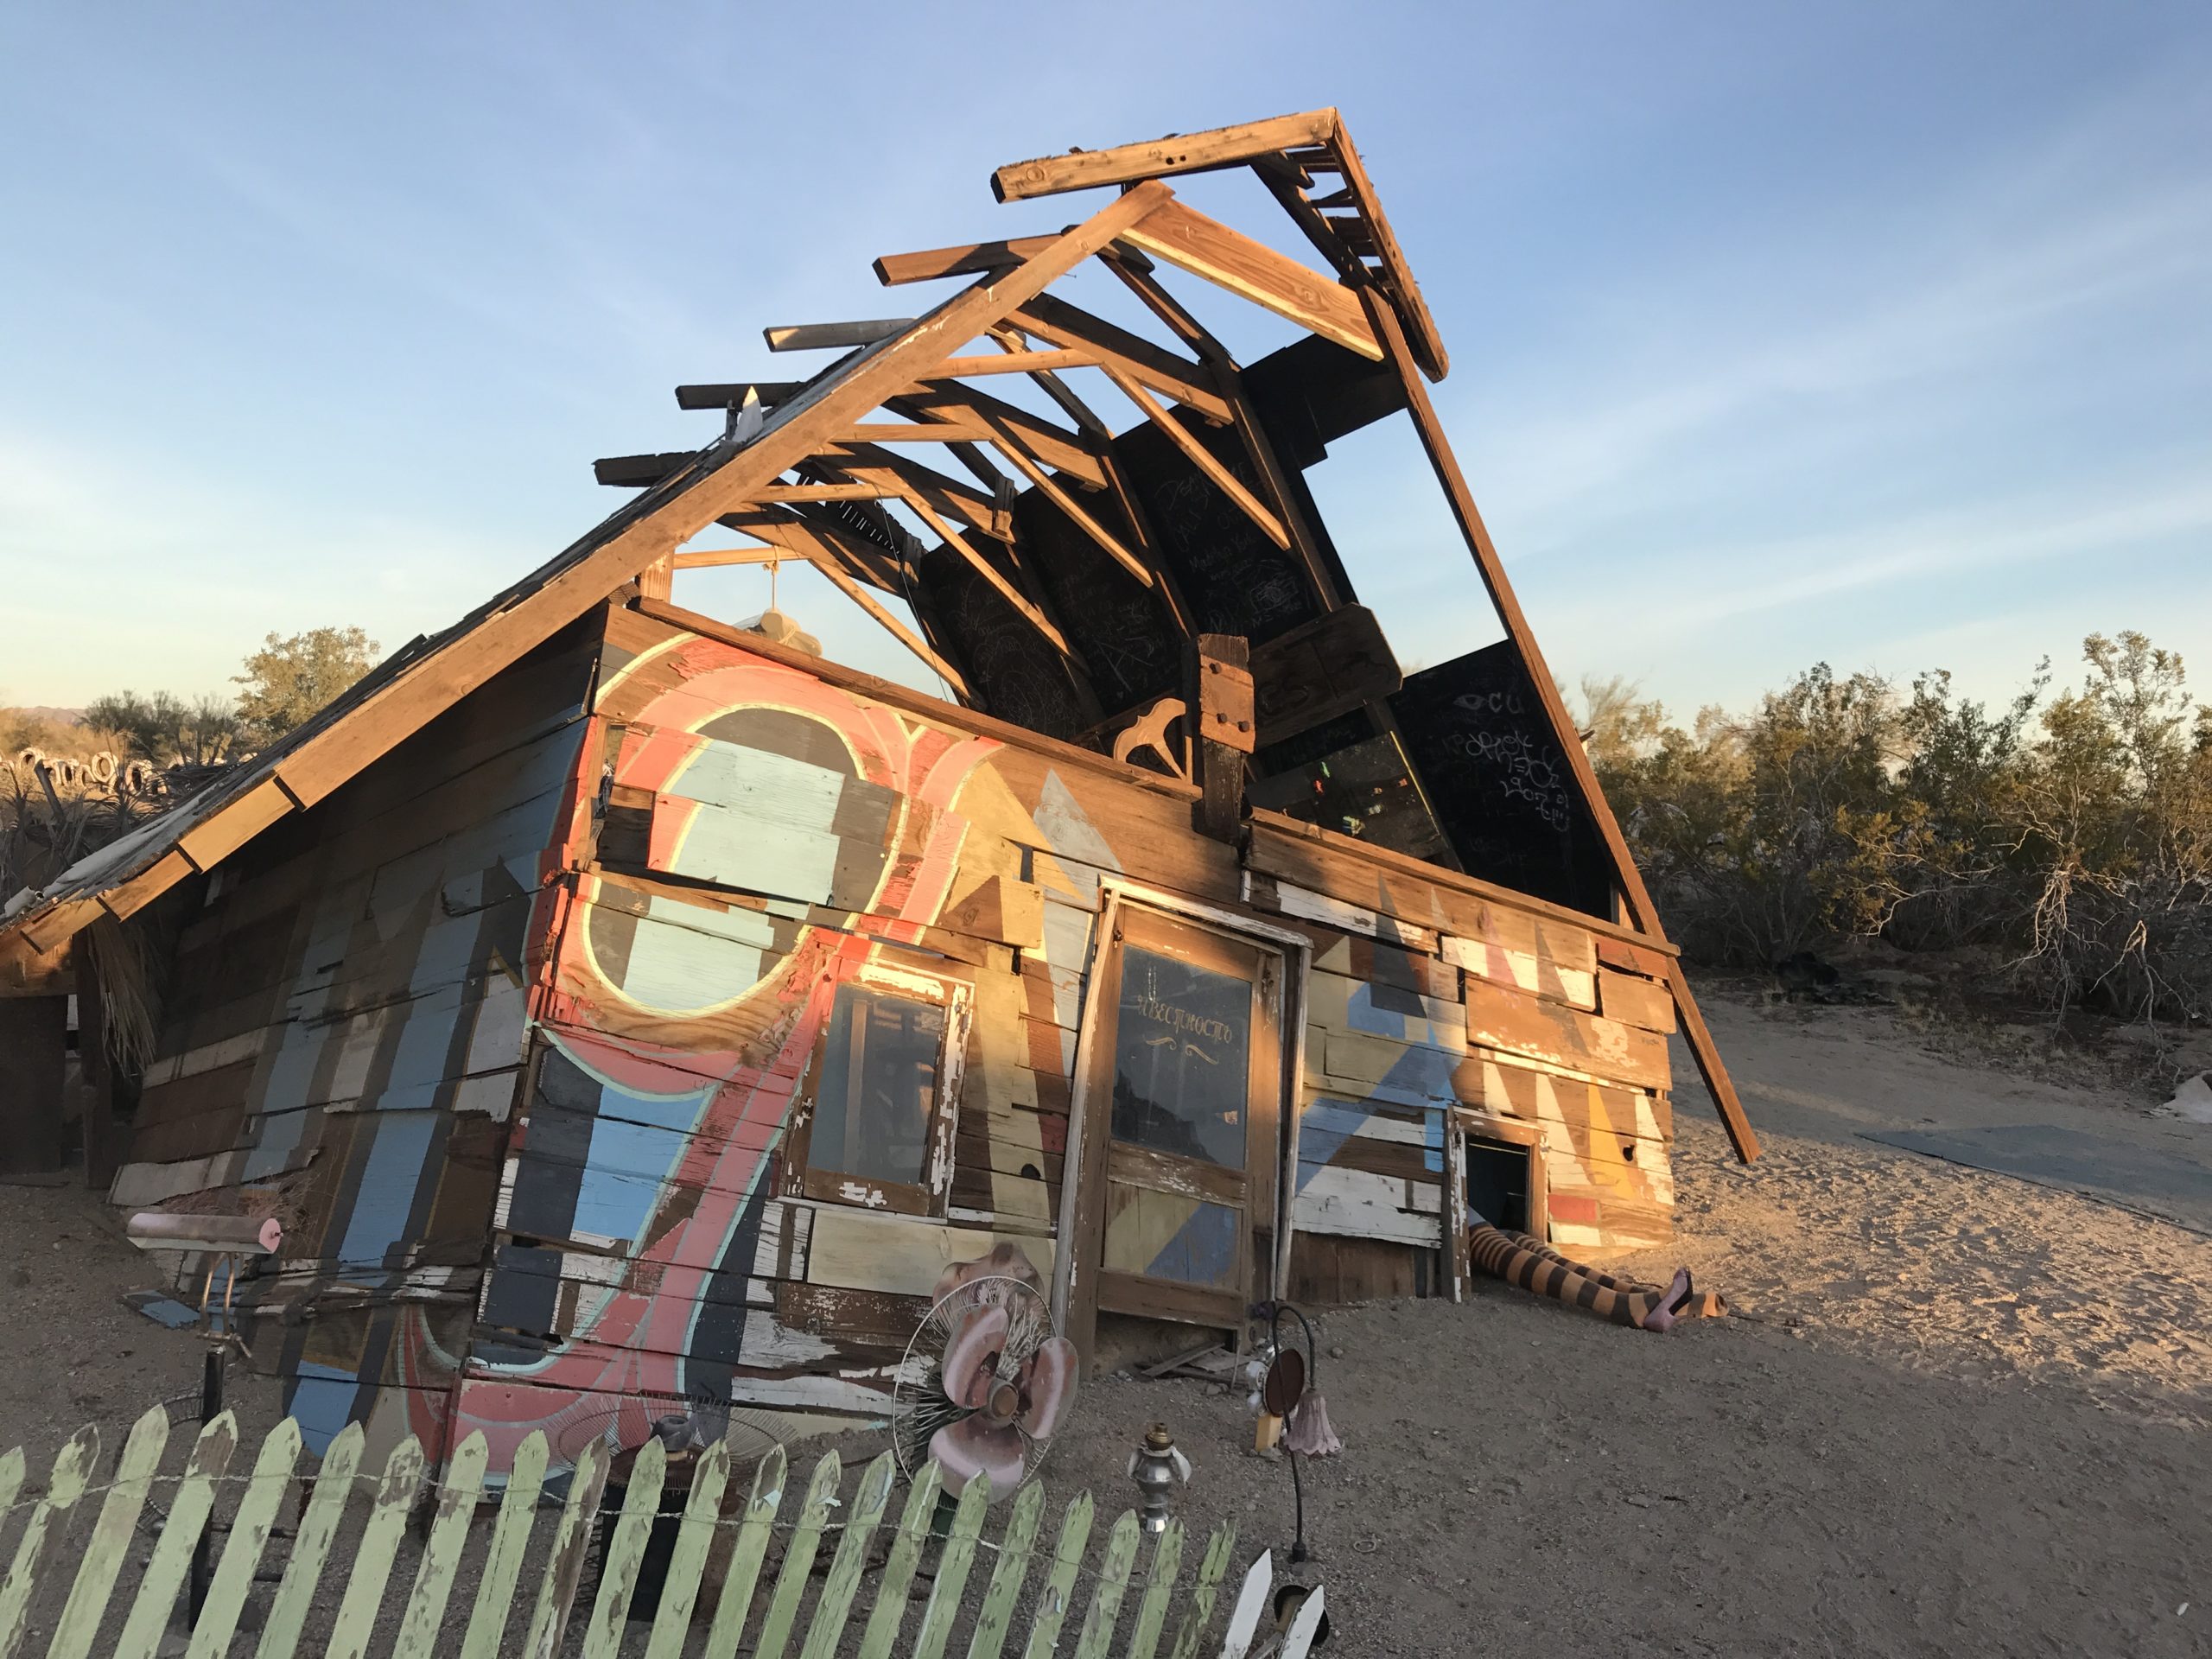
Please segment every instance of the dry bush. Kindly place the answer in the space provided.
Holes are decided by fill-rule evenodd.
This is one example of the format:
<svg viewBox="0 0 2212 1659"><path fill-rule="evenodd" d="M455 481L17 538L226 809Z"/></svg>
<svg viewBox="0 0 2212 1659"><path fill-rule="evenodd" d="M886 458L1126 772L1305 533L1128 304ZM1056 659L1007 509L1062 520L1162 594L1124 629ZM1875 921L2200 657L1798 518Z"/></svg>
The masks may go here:
<svg viewBox="0 0 2212 1659"><path fill-rule="evenodd" d="M1707 709L1687 732L1616 682L1584 686L1593 762L1674 929L1694 955L1725 964L1762 967L1859 935L1918 952L1977 950L2008 964L2016 982L2058 1011L2085 1005L2126 1019L2212 1021L2212 713L2190 697L2181 658L2135 632L2084 641L2088 672L2078 690L2050 696L2047 671L1999 709L1956 696L1946 673L1922 676L1905 695L1885 677L1812 669L1742 717Z"/></svg>

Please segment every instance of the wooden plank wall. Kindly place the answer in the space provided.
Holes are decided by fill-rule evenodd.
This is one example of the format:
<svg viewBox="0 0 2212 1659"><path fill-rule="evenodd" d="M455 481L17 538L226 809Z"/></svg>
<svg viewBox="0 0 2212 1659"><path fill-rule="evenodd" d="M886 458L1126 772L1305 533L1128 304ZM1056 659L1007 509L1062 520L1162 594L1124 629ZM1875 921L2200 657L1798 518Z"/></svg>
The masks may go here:
<svg viewBox="0 0 2212 1659"><path fill-rule="evenodd" d="M382 1439L434 1432L468 1326L524 1044L528 927L563 800L572 791L596 635L571 629L451 709L310 811L287 819L215 868L170 962L156 1046L111 1198L122 1206L276 1214L287 1228L283 1253L257 1282L256 1357L290 1378L293 1408L315 1446L385 1399Z"/></svg>
<svg viewBox="0 0 2212 1659"><path fill-rule="evenodd" d="M766 655L612 608L586 749L602 757L604 787L551 856L563 871L534 963L532 1074L509 1137L485 1292L455 1427L487 1433L495 1463L537 1422L600 1423L726 1396L802 1428L818 1414L882 1414L897 1363L944 1268L1010 1244L1049 1279L1067 1136L1070 1074L1101 877L1132 871L1218 901L1233 900L1241 880L1233 850L1190 834L1190 791L1073 749L1030 748L895 707ZM967 988L973 1017L960 1071L950 1179L932 1215L893 1214L795 1195L782 1165L787 1122L836 984L873 967L933 975Z"/></svg>
<svg viewBox="0 0 2212 1659"><path fill-rule="evenodd" d="M1324 1300L1444 1289L1440 1264L1422 1258L1441 1246L1446 1133L1461 1106L1527 1121L1541 1129L1554 1242L1605 1249L1657 1242L1671 1232L1668 1032L1674 1022L1661 957L1556 911L1264 812L1250 825L1245 899L1256 910L1296 922L1313 939L1292 1293Z"/></svg>
<svg viewBox="0 0 2212 1659"><path fill-rule="evenodd" d="M1292 1294L1313 1301L1440 1291L1445 1133L1458 1103L1541 1126L1560 1241L1614 1243L1665 1231L1668 1119L1660 961L1506 895L1263 815L1241 849L1192 833L1192 789L798 658L610 606L587 632L513 669L315 811L285 823L219 868L178 951L177 982L118 1199L277 1212L291 1235L264 1300L308 1313L270 1343L312 1438L352 1418L448 1446L480 1431L503 1471L531 1429L550 1425L557 1463L607 1431L634 1445L656 1417L705 1400L783 1414L786 1429L883 1413L903 1349L944 1268L1007 1248L1051 1274L1076 1042L1102 881L1111 876L1301 928L1311 940ZM969 1014L948 1178L920 1216L801 1196L782 1166L790 1118L837 984L888 973L956 982Z"/></svg>
<svg viewBox="0 0 2212 1659"><path fill-rule="evenodd" d="M1008 1244L1049 1274L1064 1175L1070 1083L1101 880L1112 876L1295 925L1313 940L1293 1294L1315 1300L1440 1291L1445 1128L1457 1103L1541 1124L1561 1241L1611 1243L1665 1230L1666 1057L1647 976L1628 956L1601 961L1590 929L1479 892L1440 871L1417 876L1284 820L1255 823L1247 852L1192 834L1189 789L870 684L847 671L613 608L585 750L601 758L602 786L551 856L563 869L535 963L532 1077L512 1127L495 1221L494 1253L454 1428L488 1434L494 1459L537 1422L598 1426L724 1395L803 1427L818 1414L881 1415L902 1350L944 1267ZM950 1182L935 1214L893 1214L798 1195L782 1166L787 1124L836 986L872 963L951 978L969 989L973 1017L961 1071Z"/></svg>

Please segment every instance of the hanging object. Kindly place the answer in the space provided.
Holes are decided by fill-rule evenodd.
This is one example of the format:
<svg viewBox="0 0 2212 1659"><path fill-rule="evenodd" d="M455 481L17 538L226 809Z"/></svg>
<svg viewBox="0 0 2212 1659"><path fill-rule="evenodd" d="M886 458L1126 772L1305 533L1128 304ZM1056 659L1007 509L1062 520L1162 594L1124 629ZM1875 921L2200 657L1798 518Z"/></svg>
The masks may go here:
<svg viewBox="0 0 2212 1659"><path fill-rule="evenodd" d="M1173 1516L1177 1486L1189 1483L1193 1471L1188 1459L1179 1451L1163 1422L1152 1424L1129 1458L1127 1472L1140 1491L1140 1524L1145 1532L1156 1535L1164 1531Z"/></svg>

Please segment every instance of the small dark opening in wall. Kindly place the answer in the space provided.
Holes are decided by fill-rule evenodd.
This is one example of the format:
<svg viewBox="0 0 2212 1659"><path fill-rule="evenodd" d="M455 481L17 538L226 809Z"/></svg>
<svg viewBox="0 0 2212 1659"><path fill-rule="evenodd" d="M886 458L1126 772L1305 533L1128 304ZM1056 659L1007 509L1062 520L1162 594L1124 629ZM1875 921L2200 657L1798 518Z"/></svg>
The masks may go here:
<svg viewBox="0 0 2212 1659"><path fill-rule="evenodd" d="M1523 1147L1468 1138L1465 1143L1466 1197L1470 1212L1503 1230L1522 1233L1529 1230L1529 1148Z"/></svg>

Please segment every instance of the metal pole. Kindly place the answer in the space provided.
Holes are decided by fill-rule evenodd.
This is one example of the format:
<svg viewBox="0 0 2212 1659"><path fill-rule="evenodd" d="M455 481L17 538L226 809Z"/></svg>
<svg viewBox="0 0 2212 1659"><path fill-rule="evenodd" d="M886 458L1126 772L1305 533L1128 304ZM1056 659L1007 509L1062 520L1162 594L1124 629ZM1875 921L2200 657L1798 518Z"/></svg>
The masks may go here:
<svg viewBox="0 0 2212 1659"><path fill-rule="evenodd" d="M196 1628L206 1599L213 1573L213 1517L211 1514L195 1544L190 1568L188 1600L189 1627ZM220 1344L211 1344L205 1357L200 1420L202 1427L213 1421L223 1410L225 1356Z"/></svg>

